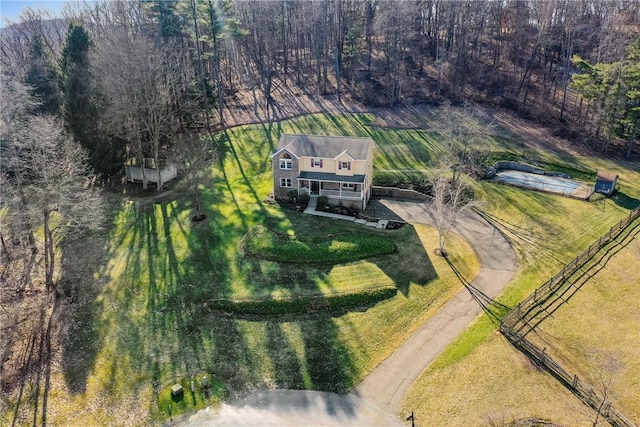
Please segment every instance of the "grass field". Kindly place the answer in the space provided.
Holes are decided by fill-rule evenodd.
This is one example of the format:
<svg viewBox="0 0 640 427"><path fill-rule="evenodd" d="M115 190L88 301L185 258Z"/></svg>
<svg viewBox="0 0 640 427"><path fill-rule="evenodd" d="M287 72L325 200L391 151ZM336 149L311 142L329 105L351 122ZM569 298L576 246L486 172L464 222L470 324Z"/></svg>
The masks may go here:
<svg viewBox="0 0 640 427"><path fill-rule="evenodd" d="M167 413L158 406L158 393L177 381L205 372L229 395L261 387L299 388L338 391L349 391L462 286L447 264L431 252L437 245L437 231L425 226L407 226L395 231L366 231L393 242L395 252L339 263L293 265L243 254L239 246L250 230L261 226L285 235L306 236L320 229L324 236L363 232L359 224L306 216L263 202L272 187L270 156L281 132L373 136L378 148L375 159L377 169L425 169L443 150L438 132L373 126L375 116L355 113L350 115L312 115L273 124L238 127L219 135L231 147L223 161L212 167L211 178L202 188L202 205L208 219L195 224L189 192L179 184L170 192L155 199L154 194L123 201L119 195L110 195L114 213L110 229L64 250L60 280L78 282L81 292L60 314L62 344L51 366L46 387L34 382L9 397L2 424L40 423L43 405L33 408L34 397L46 398L46 419L52 424L102 425L106 424L141 425L167 420ZM495 331L495 326L482 317L426 372L407 401L422 425L444 425L438 422L426 423L428 413L441 420L431 408L441 408L461 425L474 424L509 404L520 414L540 414L563 421L560 402L567 401L566 392L544 374L534 371ZM630 209L640 199L640 171L609 160L597 166L620 173L623 192L614 200L593 204L481 182L476 187L485 209L509 236L517 250L520 264L517 279L499 300L512 306L588 245ZM201 302L216 298L240 299L328 293L391 284L397 287L399 294L385 302L351 312L255 320L223 317L203 311ZM455 235L450 243L452 261L469 281L479 269L474 252ZM595 160L562 157L559 153L549 159L582 168L596 168ZM484 142L491 149L508 150L513 143L507 137ZM467 399L471 389L478 398Z"/></svg>
<svg viewBox="0 0 640 427"><path fill-rule="evenodd" d="M504 425L515 420L526 418L546 419L566 426L579 426L592 423L595 415L548 374L534 367L496 331L496 326L486 318L482 318L468 330L430 367L414 385L403 405L403 414L414 411L421 421L420 425L440 425L461 426L487 424ZM637 205L640 179L639 170L622 169L620 174L626 178L623 187L628 193L619 194L611 200L588 203L555 196L485 183L481 183L478 190L485 202L485 210L510 240L517 252L519 266L516 279L497 300L512 307L558 271ZM627 357L640 359L638 346L630 345L627 338L634 328L615 332L613 324L608 340L601 340L587 332L592 324L586 322L576 330L584 329L585 334L599 343L593 345L605 354L623 346ZM613 316L618 307L632 304L634 294L620 293L604 293L584 287L580 294L586 300L582 304L591 308L605 298ZM556 344L575 333L572 322L566 321L551 334L557 338ZM635 402L637 412L637 383L629 379L622 398L628 403ZM633 278L638 264L633 262L613 259L623 275ZM616 315L623 319L622 325L634 325L637 331L637 315L622 308ZM584 159L586 165L594 160ZM573 345L570 338L565 345Z"/></svg>
<svg viewBox="0 0 640 427"><path fill-rule="evenodd" d="M593 267L588 270L586 277L582 276L580 281L585 283L576 294L550 318L545 320L537 330L528 339L541 348L547 348L547 353L569 371L585 381L601 394L607 392L609 400L635 423L640 422L640 362L637 345L640 341L640 257L640 219L638 219L614 242L606 246L594 258ZM576 276L583 274L580 270Z"/></svg>
<svg viewBox="0 0 640 427"><path fill-rule="evenodd" d="M190 221L193 214L189 192L178 184L173 191L155 198L155 193L120 202L118 196L110 196L115 214L109 231L65 249L60 281L78 281L81 290L76 301L60 313L66 329L59 358L49 371L48 388L36 383L28 395L46 398L46 416L49 423L62 425L70 420L84 425L111 424L147 424L168 419L167 404L159 404L157 393L164 397L168 386L200 373L209 373L227 396L261 387L300 388L339 391L349 390L452 296L462 285L445 261L430 254L437 245L437 232L429 227L407 225L398 230L374 230L358 224L308 216L263 202L272 186L268 158L272 148L268 136L260 126L233 129L225 136L233 147L219 166L212 168L212 178L202 189L202 204L208 219L197 223ZM203 302L216 298L238 299L327 294L391 285L398 289L397 296L380 303L345 312L244 320L220 316L203 309ZM362 246L345 259L327 259L323 264L290 264L245 254L239 249L248 232L258 226L300 238L324 237L344 248L344 235ZM21 424L43 418L39 408L30 406L23 393L10 399L2 422ZM453 236L451 259L467 278L473 278L479 267L474 253L465 242ZM383 243L383 252L370 253L371 242ZM369 236L370 241L353 239L354 235ZM286 126L303 126L303 119Z"/></svg>

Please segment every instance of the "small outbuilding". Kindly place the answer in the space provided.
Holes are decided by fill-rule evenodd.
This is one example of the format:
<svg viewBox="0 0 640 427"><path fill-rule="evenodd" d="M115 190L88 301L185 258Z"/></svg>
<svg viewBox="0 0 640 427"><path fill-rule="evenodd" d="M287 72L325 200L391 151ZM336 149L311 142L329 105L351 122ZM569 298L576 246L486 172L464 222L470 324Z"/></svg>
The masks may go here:
<svg viewBox="0 0 640 427"><path fill-rule="evenodd" d="M157 167L153 158L144 158L142 161L132 158L125 163L125 170L128 181L133 182L147 182L163 184L177 177L177 168L173 163L161 164L159 170Z"/></svg>
<svg viewBox="0 0 640 427"><path fill-rule="evenodd" d="M594 192L596 192L608 196L612 195L616 188L617 182L619 176L616 174L611 172L599 171L597 173L596 182L594 188Z"/></svg>

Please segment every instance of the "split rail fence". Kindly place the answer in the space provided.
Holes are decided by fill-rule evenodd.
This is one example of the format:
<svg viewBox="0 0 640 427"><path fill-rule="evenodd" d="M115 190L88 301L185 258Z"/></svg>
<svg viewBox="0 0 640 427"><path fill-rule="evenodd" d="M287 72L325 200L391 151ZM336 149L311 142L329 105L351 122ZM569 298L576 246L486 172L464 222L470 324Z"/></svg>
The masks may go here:
<svg viewBox="0 0 640 427"><path fill-rule="evenodd" d="M629 216L623 219L586 250L565 266L561 271L540 287L508 313L501 320L500 329L504 336L517 348L524 353L538 365L543 367L585 403L596 411L611 424L615 426L634 427L634 423L590 386L576 375L572 375L545 353L545 349L541 349L526 339L525 334L517 325L522 323L528 324L527 316L532 312L537 312L536 308L547 311L542 304L555 294L559 298L559 291L568 278L584 265L606 245L621 234L628 226L640 216L640 207L632 211Z"/></svg>

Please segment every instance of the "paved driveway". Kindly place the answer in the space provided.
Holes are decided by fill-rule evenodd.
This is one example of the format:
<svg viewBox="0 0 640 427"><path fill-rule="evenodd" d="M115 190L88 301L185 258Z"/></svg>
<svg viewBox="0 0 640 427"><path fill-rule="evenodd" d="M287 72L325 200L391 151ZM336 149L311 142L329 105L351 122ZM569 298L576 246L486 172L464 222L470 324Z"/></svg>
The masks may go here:
<svg viewBox="0 0 640 427"><path fill-rule="evenodd" d="M400 409L405 394L416 379L455 338L467 328L483 310L464 287L458 293L355 388L350 394L344 395L308 391L276 390L258 392L242 400L223 405L220 411L199 411L184 424L191 427L212 425L223 426L392 426L404 425L396 415ZM492 298L498 295L505 285L511 281L516 272L516 257L514 251L501 233L475 213L468 213L460 218L453 230L466 239L476 252L480 262L480 271L472 283L475 288ZM405 201L394 199L373 200L366 211L382 219L399 219L416 224L433 224L433 213L425 202Z"/></svg>
<svg viewBox="0 0 640 427"><path fill-rule="evenodd" d="M357 386L354 392L360 396L374 401L384 410L396 413L400 410L402 401L408 389L429 364L461 333L465 330L483 310L466 288L462 288L458 293L418 330L400 347ZM470 212L459 218L453 230L467 240L477 254L480 265L480 271L471 284L488 297L494 298L515 275L517 265L515 253L506 239L501 233L477 214ZM371 210L375 207L377 215L383 215L387 210L408 223L433 225L433 213L429 206L423 202L403 201L392 199L373 200Z"/></svg>

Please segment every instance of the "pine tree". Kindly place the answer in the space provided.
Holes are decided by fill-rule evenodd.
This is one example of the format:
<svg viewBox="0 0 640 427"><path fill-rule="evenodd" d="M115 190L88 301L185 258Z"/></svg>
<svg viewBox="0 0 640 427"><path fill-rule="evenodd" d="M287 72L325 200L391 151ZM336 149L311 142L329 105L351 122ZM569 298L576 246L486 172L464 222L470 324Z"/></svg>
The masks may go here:
<svg viewBox="0 0 640 427"><path fill-rule="evenodd" d="M89 157L89 163L97 173L108 176L121 169L123 162L123 150L119 139L110 138L98 130L99 114L96 102L96 95L93 91L89 74L90 60L89 54L92 43L88 33L80 24L72 23L69 27L65 44L62 51L61 60L61 84L63 95L63 115L65 123L67 129L87 152Z"/></svg>
<svg viewBox="0 0 640 427"><path fill-rule="evenodd" d="M60 91L58 85L58 77L56 68L46 51L41 37L36 37L31 43L29 55L29 67L26 73L25 83L30 86L32 95L41 102L37 111L49 114L58 114L60 106Z"/></svg>

